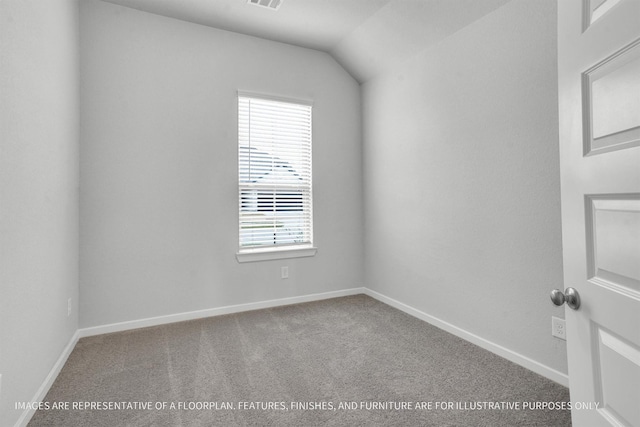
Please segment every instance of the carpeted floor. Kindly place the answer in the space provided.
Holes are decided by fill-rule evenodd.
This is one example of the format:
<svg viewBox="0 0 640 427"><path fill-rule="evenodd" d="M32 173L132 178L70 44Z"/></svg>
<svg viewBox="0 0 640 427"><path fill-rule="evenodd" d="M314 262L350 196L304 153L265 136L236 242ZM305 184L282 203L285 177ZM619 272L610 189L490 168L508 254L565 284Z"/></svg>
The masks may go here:
<svg viewBox="0 0 640 427"><path fill-rule="evenodd" d="M79 341L45 399L49 409L36 412L28 426L321 426L570 426L570 412L566 410L533 410L523 408L539 402L568 402L569 394L566 388L428 324L364 295L348 297L229 315L85 338ZM54 404L62 405L62 409L53 409Z"/></svg>

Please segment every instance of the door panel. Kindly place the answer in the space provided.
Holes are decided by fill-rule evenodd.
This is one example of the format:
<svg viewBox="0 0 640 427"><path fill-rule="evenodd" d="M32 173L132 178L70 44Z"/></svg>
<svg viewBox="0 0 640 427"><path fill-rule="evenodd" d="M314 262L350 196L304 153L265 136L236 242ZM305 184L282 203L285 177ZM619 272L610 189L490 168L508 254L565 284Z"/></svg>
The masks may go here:
<svg viewBox="0 0 640 427"><path fill-rule="evenodd" d="M618 424L636 426L640 425L640 412L636 398L640 395L640 348L600 326L594 324L593 334L598 337L596 350L596 367L595 387L596 399L600 403L600 411L605 419ZM627 382L630 386L629 390L619 386Z"/></svg>
<svg viewBox="0 0 640 427"><path fill-rule="evenodd" d="M640 39L583 73L583 103L584 107L583 122L585 138L585 154L595 154L640 145L640 81L637 77L640 73Z"/></svg>
<svg viewBox="0 0 640 427"><path fill-rule="evenodd" d="M586 201L587 248L589 279L595 279L601 284L605 282L620 291L629 293L631 297L640 298L640 194L624 195L587 196Z"/></svg>
<svg viewBox="0 0 640 427"><path fill-rule="evenodd" d="M584 23L584 29L586 30L589 26L597 21L602 17L606 15L606 13L619 3L622 0L585 0L584 5L584 10L583 14L585 18Z"/></svg>

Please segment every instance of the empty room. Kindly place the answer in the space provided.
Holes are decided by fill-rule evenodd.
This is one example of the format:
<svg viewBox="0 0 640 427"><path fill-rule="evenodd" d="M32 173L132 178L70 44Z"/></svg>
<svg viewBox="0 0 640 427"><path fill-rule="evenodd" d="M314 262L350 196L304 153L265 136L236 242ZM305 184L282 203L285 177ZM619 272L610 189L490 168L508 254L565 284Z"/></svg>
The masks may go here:
<svg viewBox="0 0 640 427"><path fill-rule="evenodd" d="M0 0L0 264L0 426L570 426L640 426L640 0Z"/></svg>

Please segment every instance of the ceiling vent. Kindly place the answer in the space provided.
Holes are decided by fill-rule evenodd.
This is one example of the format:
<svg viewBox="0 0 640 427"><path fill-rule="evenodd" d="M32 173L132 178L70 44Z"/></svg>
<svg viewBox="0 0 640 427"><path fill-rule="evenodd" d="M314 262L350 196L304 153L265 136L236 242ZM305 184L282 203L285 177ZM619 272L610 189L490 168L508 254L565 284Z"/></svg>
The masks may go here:
<svg viewBox="0 0 640 427"><path fill-rule="evenodd" d="M273 10L278 10L278 9L281 5L283 1L284 0L248 0L248 3L251 4Z"/></svg>

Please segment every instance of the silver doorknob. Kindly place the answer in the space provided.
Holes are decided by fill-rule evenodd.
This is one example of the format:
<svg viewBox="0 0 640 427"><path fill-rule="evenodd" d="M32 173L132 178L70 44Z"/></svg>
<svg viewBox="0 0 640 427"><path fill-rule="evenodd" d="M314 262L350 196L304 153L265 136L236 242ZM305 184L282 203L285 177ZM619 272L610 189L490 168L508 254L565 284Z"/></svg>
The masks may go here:
<svg viewBox="0 0 640 427"><path fill-rule="evenodd" d="M576 310L580 307L580 297L578 292L574 288L570 287L566 289L564 293L557 289L552 290L550 296L552 301L555 305L560 306L566 302L569 307Z"/></svg>

